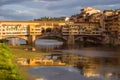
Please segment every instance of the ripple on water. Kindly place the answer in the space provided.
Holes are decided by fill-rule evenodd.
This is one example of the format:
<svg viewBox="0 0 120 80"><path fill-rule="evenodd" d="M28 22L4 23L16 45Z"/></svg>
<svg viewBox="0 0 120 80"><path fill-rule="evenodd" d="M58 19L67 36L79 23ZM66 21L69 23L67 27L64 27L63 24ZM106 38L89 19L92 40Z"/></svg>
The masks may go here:
<svg viewBox="0 0 120 80"><path fill-rule="evenodd" d="M40 78L38 78L36 79L34 80L46 80L48 79Z"/></svg>

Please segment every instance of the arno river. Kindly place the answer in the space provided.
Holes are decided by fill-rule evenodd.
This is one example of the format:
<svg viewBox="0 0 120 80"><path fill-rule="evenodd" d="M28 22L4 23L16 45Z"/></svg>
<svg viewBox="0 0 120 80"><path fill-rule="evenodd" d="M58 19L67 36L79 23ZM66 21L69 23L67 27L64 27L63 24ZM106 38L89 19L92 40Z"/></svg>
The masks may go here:
<svg viewBox="0 0 120 80"><path fill-rule="evenodd" d="M50 66L30 67L29 66L28 71L31 75L35 76L39 76L42 77L35 80L120 80L120 57L119 53L120 50L115 48L103 47L98 46L96 47L94 46L84 47L81 45L80 44L72 46L63 45L63 42L60 42L56 40L52 40L40 39L35 42L36 45L36 49L42 51L42 52L51 53L55 55L54 58L56 59L60 59L61 61L71 65L71 66ZM65 55L56 56L56 54L63 54Z"/></svg>

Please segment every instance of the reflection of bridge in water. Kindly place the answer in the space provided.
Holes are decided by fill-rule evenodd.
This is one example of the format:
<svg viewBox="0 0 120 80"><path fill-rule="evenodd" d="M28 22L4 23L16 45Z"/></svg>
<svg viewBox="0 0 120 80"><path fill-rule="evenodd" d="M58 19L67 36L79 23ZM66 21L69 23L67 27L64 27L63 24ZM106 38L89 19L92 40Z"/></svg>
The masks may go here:
<svg viewBox="0 0 120 80"><path fill-rule="evenodd" d="M75 54L65 53L57 53L55 54L50 55L53 56L58 56L61 61L67 64L75 66L81 69L83 71L81 72L82 74L83 75L87 77L100 77L98 78L103 77L107 77L105 78L113 77L113 79L118 80L120 79L120 68L119 70L120 66L120 61L119 57L115 56L111 56L110 54L112 53L108 53L109 55L110 56L106 56L102 54L108 54L106 53L101 53L101 57L99 54L98 56L93 53L90 55L86 55L87 53L84 55L84 52L83 54L79 54L73 53Z"/></svg>
<svg viewBox="0 0 120 80"><path fill-rule="evenodd" d="M66 66L66 63L64 63L59 60L49 59L36 58L34 59L20 59L16 62L19 64L23 66Z"/></svg>
<svg viewBox="0 0 120 80"><path fill-rule="evenodd" d="M62 53L58 53L49 55L47 55L51 58L49 59L38 58L30 59L18 60L18 63L22 64L20 65L31 66L70 66L68 65L76 66L82 70L82 74L87 77L98 77L102 76L107 77L114 77L119 79L117 80L119 80L120 76L120 68L119 70L120 64L120 60L119 58L114 56L112 57L107 57L101 56L103 57L97 57L93 55L94 56L86 56L82 55L70 54L66 53L68 54ZM57 59L55 60L52 58L55 56L57 56Z"/></svg>

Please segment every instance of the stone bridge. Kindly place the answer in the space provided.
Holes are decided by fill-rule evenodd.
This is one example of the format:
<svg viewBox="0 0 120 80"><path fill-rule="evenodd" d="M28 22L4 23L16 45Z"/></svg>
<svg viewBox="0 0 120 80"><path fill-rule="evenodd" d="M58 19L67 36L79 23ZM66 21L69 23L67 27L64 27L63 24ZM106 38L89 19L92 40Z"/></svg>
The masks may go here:
<svg viewBox="0 0 120 80"><path fill-rule="evenodd" d="M40 35L23 35L13 36L15 35L11 36L7 36L3 37L4 39L11 38L18 38L22 39L26 41L26 44L34 46L36 40L41 38L50 37L56 37L54 38L59 39L68 44L72 44L73 43L77 40L85 42L86 41L92 42L95 43L101 43L102 41L102 36L97 35L99 36L92 35L94 36L88 35L75 36L71 37L75 39L71 39L69 35L65 36L61 34L63 33L55 33L57 34L53 33L44 33Z"/></svg>
<svg viewBox="0 0 120 80"><path fill-rule="evenodd" d="M3 39L8 38L18 38L22 39L26 41L26 44L34 46L36 40L41 38L50 37L56 37L54 38L59 39L68 44L74 44L74 43L76 40L85 41L83 42L88 41L96 43L101 43L102 41L102 35L98 34L100 35L89 35L91 34L84 35L86 34L80 35L70 35L68 32L68 35L64 35L61 30L61 28L53 28L55 29L50 28L46 28L46 30L45 28L43 32L42 30L40 34L33 34L29 33L26 35L14 35L16 34L4 36Z"/></svg>
<svg viewBox="0 0 120 80"><path fill-rule="evenodd" d="M58 38L64 41L67 41L67 36L63 36L62 34L56 34L52 33L54 34L48 33L47 33L40 35L36 36L36 40L41 38L48 37L53 37Z"/></svg>
<svg viewBox="0 0 120 80"><path fill-rule="evenodd" d="M79 36L75 36L74 38L75 42L76 40L85 41L95 42L100 43L103 39L102 40L103 36L101 35L83 35Z"/></svg>
<svg viewBox="0 0 120 80"><path fill-rule="evenodd" d="M99 33L99 35L95 34L98 32L101 32L101 29L97 29L101 27L95 27L100 25L97 23L83 23L85 22L78 23L62 22L44 21L46 22L42 21L38 22L40 21L4 21L2 22L1 23L1 27L0 25L1 32L0 39L13 38L17 38L24 39L28 45L32 45L34 46L35 41L38 39L46 37L54 37L60 39L64 42L68 44L72 44L77 40L84 41L101 42L102 38L101 33ZM74 33L74 35L71 34ZM93 33L94 31L94 35Z"/></svg>

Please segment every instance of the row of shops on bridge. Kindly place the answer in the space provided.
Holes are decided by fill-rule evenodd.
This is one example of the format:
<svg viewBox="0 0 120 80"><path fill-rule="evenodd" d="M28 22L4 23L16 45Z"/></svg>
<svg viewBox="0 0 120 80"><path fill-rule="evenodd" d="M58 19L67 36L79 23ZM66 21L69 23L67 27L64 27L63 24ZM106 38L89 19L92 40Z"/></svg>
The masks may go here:
<svg viewBox="0 0 120 80"><path fill-rule="evenodd" d="M120 44L119 33L118 31L114 31L110 32L110 28L109 31L107 27L107 31L105 26L101 25L101 23L97 22L69 22L61 21L63 22L59 21L60 22L56 21L52 22L54 21L0 21L0 39L11 37L15 37L22 38L26 40L28 40L26 39L30 37L28 36L40 36L46 34L54 34L54 36L59 35L64 36L62 37L66 36L70 36L71 35L75 36L79 37L77 36L90 37L96 37L96 36L100 38L101 38L101 42L105 44L109 44L118 45ZM118 30L116 27L115 30L117 29Z"/></svg>
<svg viewBox="0 0 120 80"><path fill-rule="evenodd" d="M91 22L93 23L88 22L90 23L83 22L79 23L67 22L44 22L28 21L0 21L0 37L15 35L14 36L30 35L40 35L45 32L52 32L52 31L56 32L60 29L61 32L63 36L66 35L70 35L71 31L73 34L71 35L100 35L102 34L102 30L99 25L99 23L95 23Z"/></svg>

